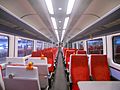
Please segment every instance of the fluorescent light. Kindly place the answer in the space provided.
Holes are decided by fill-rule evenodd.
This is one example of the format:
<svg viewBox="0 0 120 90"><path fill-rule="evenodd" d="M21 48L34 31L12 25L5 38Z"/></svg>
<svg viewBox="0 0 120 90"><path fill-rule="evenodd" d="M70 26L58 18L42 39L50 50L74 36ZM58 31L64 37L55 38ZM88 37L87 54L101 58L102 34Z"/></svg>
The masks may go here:
<svg viewBox="0 0 120 90"><path fill-rule="evenodd" d="M62 10L62 8L58 8L58 10Z"/></svg>
<svg viewBox="0 0 120 90"><path fill-rule="evenodd" d="M65 30L62 31L61 41L62 41L65 33Z"/></svg>
<svg viewBox="0 0 120 90"><path fill-rule="evenodd" d="M54 14L52 2L51 0L45 0L48 10L50 14Z"/></svg>
<svg viewBox="0 0 120 90"><path fill-rule="evenodd" d="M63 21L58 21L60 23Z"/></svg>
<svg viewBox="0 0 120 90"><path fill-rule="evenodd" d="M58 42L59 40L58 30L55 30L56 35L57 37Z"/></svg>
<svg viewBox="0 0 120 90"><path fill-rule="evenodd" d="M52 22L55 30L56 29L57 29L56 21L55 18L51 17Z"/></svg>
<svg viewBox="0 0 120 90"><path fill-rule="evenodd" d="M67 13L65 14L69 14L73 11L72 10L75 0L69 0L68 3L67 9Z"/></svg>
<svg viewBox="0 0 120 90"><path fill-rule="evenodd" d="M63 29L66 29L69 19L69 17L65 18L65 20L64 24Z"/></svg>

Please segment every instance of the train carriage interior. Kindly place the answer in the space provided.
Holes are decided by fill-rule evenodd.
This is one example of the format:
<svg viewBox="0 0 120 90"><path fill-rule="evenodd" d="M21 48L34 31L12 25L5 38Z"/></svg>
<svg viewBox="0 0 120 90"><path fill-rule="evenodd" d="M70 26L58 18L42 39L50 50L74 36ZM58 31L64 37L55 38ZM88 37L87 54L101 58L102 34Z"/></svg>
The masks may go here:
<svg viewBox="0 0 120 90"><path fill-rule="evenodd" d="M0 90L120 90L120 0L0 0Z"/></svg>

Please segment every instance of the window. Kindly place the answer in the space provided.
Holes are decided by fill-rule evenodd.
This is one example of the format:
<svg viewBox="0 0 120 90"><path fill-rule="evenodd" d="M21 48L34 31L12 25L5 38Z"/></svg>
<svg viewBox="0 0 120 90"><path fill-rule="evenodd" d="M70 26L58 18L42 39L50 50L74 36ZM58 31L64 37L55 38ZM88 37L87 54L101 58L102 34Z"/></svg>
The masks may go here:
<svg viewBox="0 0 120 90"><path fill-rule="evenodd" d="M78 47L80 50L84 50L83 43L84 42L80 42L78 43Z"/></svg>
<svg viewBox="0 0 120 90"><path fill-rule="evenodd" d="M87 48L88 54L103 54L103 42L102 38L100 39L96 39L87 41Z"/></svg>
<svg viewBox="0 0 120 90"><path fill-rule="evenodd" d="M9 42L9 37L8 36L0 35L0 61L1 63L4 59L3 58L8 56L8 55L9 50L8 52L9 48L8 49Z"/></svg>
<svg viewBox="0 0 120 90"><path fill-rule="evenodd" d="M47 48L47 43L45 41L44 46L44 48ZM58 45L57 43L56 46Z"/></svg>
<svg viewBox="0 0 120 90"><path fill-rule="evenodd" d="M112 38L113 48L113 61L116 63L120 64L120 34L119 36L115 36Z"/></svg>
<svg viewBox="0 0 120 90"><path fill-rule="evenodd" d="M36 48L36 50L42 50L43 46L43 42L39 41L37 41Z"/></svg>
<svg viewBox="0 0 120 90"><path fill-rule="evenodd" d="M22 57L28 55L30 55L32 53L33 49L34 45L33 47L33 41L31 40L22 39L18 39L18 57Z"/></svg>
<svg viewBox="0 0 120 90"><path fill-rule="evenodd" d="M76 43L74 43L74 48L76 48Z"/></svg>

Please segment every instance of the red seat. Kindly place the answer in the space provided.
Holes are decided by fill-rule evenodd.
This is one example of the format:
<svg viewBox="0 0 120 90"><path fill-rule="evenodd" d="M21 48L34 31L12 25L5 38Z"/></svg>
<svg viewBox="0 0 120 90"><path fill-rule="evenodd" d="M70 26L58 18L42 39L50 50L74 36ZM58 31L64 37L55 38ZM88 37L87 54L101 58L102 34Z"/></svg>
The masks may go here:
<svg viewBox="0 0 120 90"><path fill-rule="evenodd" d="M32 52L32 57L41 57L43 54L46 58L47 56L48 64L52 64L51 65L48 69L49 69L49 72L53 72L54 70L54 61L57 55L57 53L58 49L56 48L46 48L43 50L39 50Z"/></svg>
<svg viewBox="0 0 120 90"><path fill-rule="evenodd" d="M42 54L36 51L33 51L32 54L31 58L32 57L40 57L41 55Z"/></svg>
<svg viewBox="0 0 120 90"><path fill-rule="evenodd" d="M70 72L72 83L72 90L79 90L77 84L78 81L88 81L89 79L89 70L88 63L88 59L87 55L72 55L71 58L70 68Z"/></svg>
<svg viewBox="0 0 120 90"><path fill-rule="evenodd" d="M69 51L69 48L63 48L63 54L65 58L66 52L68 49Z"/></svg>
<svg viewBox="0 0 120 90"><path fill-rule="evenodd" d="M49 72L53 72L54 70L54 62L53 53L48 51L46 52L41 53L46 57L47 57L48 64L51 64L51 67L47 68L49 69Z"/></svg>
<svg viewBox="0 0 120 90"><path fill-rule="evenodd" d="M74 48L70 48L69 50L75 50L75 54L76 53L78 49Z"/></svg>
<svg viewBox="0 0 120 90"><path fill-rule="evenodd" d="M82 50L77 50L77 54L86 54L86 51Z"/></svg>
<svg viewBox="0 0 120 90"><path fill-rule="evenodd" d="M69 65L68 62L70 62L70 56L71 54L75 54L75 50L67 50L66 53L65 61L66 63L66 69L69 69Z"/></svg>
<svg viewBox="0 0 120 90"><path fill-rule="evenodd" d="M77 84L73 85L72 86L72 90L79 90L79 88Z"/></svg>
<svg viewBox="0 0 120 90"><path fill-rule="evenodd" d="M91 55L91 72L93 79L93 80L102 81L109 81L110 79L110 73L108 64L107 59L107 55L99 55L95 54L97 55Z"/></svg>

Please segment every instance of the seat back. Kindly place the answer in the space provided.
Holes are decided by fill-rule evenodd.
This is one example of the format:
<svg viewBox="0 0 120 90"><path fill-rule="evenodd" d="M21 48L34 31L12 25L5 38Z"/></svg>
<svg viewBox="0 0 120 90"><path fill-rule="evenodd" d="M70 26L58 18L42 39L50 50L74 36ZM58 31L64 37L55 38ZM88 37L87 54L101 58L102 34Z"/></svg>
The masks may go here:
<svg viewBox="0 0 120 90"><path fill-rule="evenodd" d="M86 54L86 51L82 50L77 50L77 54Z"/></svg>
<svg viewBox="0 0 120 90"><path fill-rule="evenodd" d="M87 55L71 55L70 68L70 73L72 81L74 84L77 84L78 81L85 81L89 80L89 70L88 63L88 59Z"/></svg>
<svg viewBox="0 0 120 90"><path fill-rule="evenodd" d="M41 90L40 87L38 75L38 68L37 67L33 67L33 70L28 70L27 71L26 66L7 66L6 69L6 77L4 78L5 86L6 90ZM14 78L10 78L10 75L14 76L12 77Z"/></svg>
<svg viewBox="0 0 120 90"><path fill-rule="evenodd" d="M41 52L37 51L33 51L31 57L40 57L41 56Z"/></svg>
<svg viewBox="0 0 120 90"><path fill-rule="evenodd" d="M71 54L75 54L75 50L67 50L66 53L65 61L66 63L66 69L70 68L69 67L69 64L68 64L70 61L70 56Z"/></svg>
<svg viewBox="0 0 120 90"><path fill-rule="evenodd" d="M51 65L48 69L49 69L49 72L54 72L54 61L53 52L49 51L48 52L44 52L42 53L46 58L47 56L47 60L48 64L52 64Z"/></svg>
<svg viewBox="0 0 120 90"><path fill-rule="evenodd" d="M47 59L45 56L43 61L40 57L32 57L28 59L28 62L31 62L29 61L33 62L33 65L37 67L38 67L38 71L40 83L41 88L47 88L48 86L48 74L49 76L48 68Z"/></svg>
<svg viewBox="0 0 120 90"><path fill-rule="evenodd" d="M15 75L14 78L28 78L26 79L31 78L38 78L38 68L36 67L35 66L33 70L28 70L27 71L26 66L14 66L8 65L6 68L6 77L9 77L10 74L14 74Z"/></svg>
<svg viewBox="0 0 120 90"><path fill-rule="evenodd" d="M14 79L4 78L5 88L5 90L41 90L41 88L39 88L38 80L36 79L26 79L22 78L20 79L16 78Z"/></svg>
<svg viewBox="0 0 120 90"><path fill-rule="evenodd" d="M48 80L49 76L48 65L46 64L42 64L38 65L34 65L39 68L38 69L40 83L41 88L47 88L49 85Z"/></svg>
<svg viewBox="0 0 120 90"><path fill-rule="evenodd" d="M91 73L94 80L103 81L110 80L110 73L108 64L107 59L107 55L103 55L97 54L95 55L91 55Z"/></svg>
<svg viewBox="0 0 120 90"><path fill-rule="evenodd" d="M63 54L65 58L66 52L68 49L69 51L69 48L63 48Z"/></svg>
<svg viewBox="0 0 120 90"><path fill-rule="evenodd" d="M25 58L23 57L6 57L6 60L7 64L20 64L25 65Z"/></svg>
<svg viewBox="0 0 120 90"><path fill-rule="evenodd" d="M30 57L29 59L28 57L28 62L31 62L29 61L34 62L32 63L36 65L43 64L47 64L47 58L45 56L43 60L41 57Z"/></svg>

